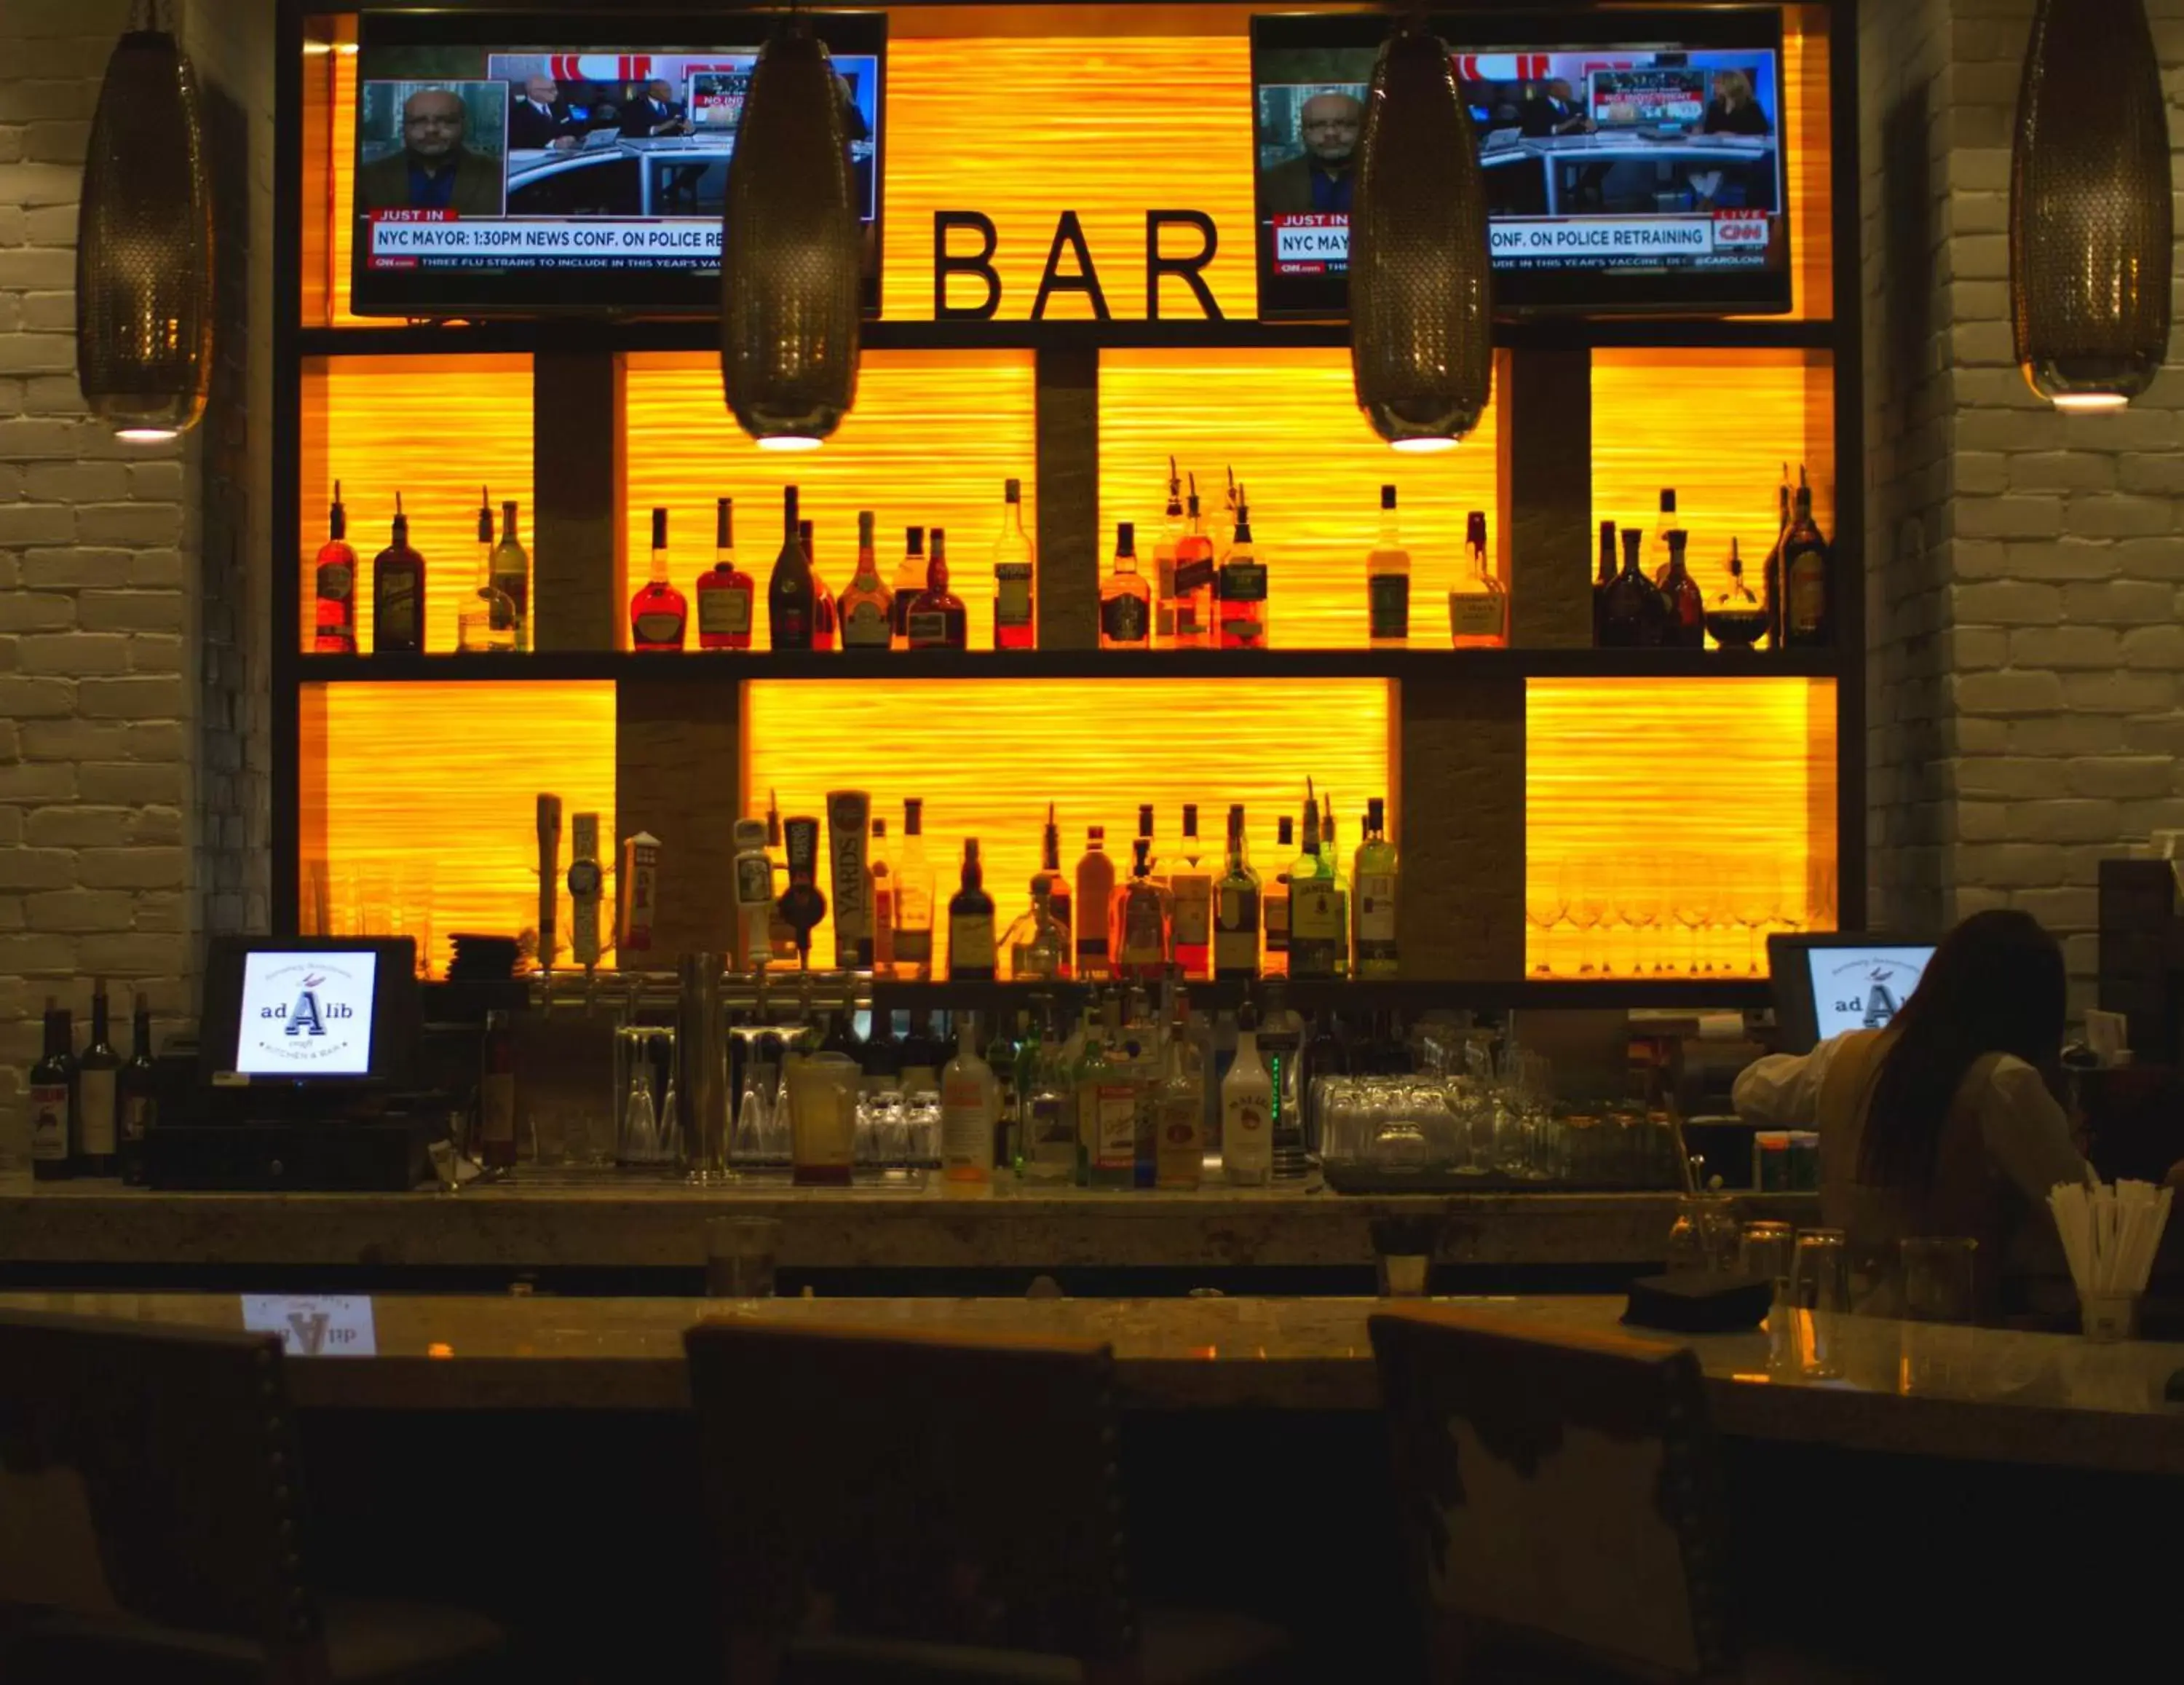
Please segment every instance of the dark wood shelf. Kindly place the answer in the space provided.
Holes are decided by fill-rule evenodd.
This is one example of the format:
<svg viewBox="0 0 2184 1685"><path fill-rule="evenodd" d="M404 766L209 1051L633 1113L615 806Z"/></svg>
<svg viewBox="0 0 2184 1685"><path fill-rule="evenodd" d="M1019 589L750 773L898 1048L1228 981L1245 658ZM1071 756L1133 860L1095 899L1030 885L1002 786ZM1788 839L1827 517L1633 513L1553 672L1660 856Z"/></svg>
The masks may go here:
<svg viewBox="0 0 2184 1685"><path fill-rule="evenodd" d="M574 652L406 656L291 656L298 683L521 683L637 680L707 685L764 680L858 679L900 680L983 679L996 681L1180 678L1425 678L1456 677L1663 678L1790 677L1838 678L1842 664L1835 651L1649 651L1575 650L1471 650L1301 649L1269 651L1167 650L1138 652L1081 650L845 653L688 652L679 655Z"/></svg>
<svg viewBox="0 0 2184 1685"><path fill-rule="evenodd" d="M1235 318L1107 321L998 320L990 321L873 321L864 325L864 345L873 350L1024 349L1050 350L1334 348L1348 345L1349 326L1342 321L1270 321ZM303 357L453 355L547 352L711 351L718 346L717 323L710 317L608 321L551 317L364 327L303 328L298 333L298 351ZM1635 348L1695 349L1826 349L1836 344L1836 324L1828 321L1645 317L1610 319L1544 318L1496 323L1496 343L1527 349Z"/></svg>

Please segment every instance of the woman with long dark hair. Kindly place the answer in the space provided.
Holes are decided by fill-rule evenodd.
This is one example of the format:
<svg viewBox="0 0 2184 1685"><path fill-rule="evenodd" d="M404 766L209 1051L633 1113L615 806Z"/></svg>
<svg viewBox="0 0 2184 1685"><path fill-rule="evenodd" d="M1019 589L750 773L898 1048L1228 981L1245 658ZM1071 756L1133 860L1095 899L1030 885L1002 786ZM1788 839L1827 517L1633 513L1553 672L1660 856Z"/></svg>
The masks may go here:
<svg viewBox="0 0 2184 1685"><path fill-rule="evenodd" d="M1759 1123L1817 1127L1820 1139L1823 1221L1847 1231L1854 1269L1874 1309L1887 1308L1897 1242L1908 1236L1970 1236L1978 1241L1978 1284L1983 1315L2002 1308L2007 1278L2059 1272L2062 1261L2045 1202L2053 1186L2092 1179L2058 1098L2066 1004L2065 968L2059 944L2031 916L2014 910L1990 910L1964 919L1941 941L1913 993L1886 1029L1846 1032L1804 1055L1763 1058L1739 1075L1734 1095L1739 1114Z"/></svg>

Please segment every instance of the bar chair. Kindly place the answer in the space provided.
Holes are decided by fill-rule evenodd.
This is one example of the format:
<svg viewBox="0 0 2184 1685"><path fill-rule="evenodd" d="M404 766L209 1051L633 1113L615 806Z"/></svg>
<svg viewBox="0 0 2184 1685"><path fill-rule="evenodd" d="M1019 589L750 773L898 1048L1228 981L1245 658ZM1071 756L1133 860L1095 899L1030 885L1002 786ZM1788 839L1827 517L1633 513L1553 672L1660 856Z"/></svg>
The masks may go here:
<svg viewBox="0 0 2184 1685"><path fill-rule="evenodd" d="M1727 1483L1696 1359L1691 1350L1615 1336L1544 1332L1457 1309L1379 1314L1368 1320L1390 1435L1404 1555L1425 1621L1433 1681L1558 1685L1634 1679L1663 1685L1774 1684L1879 1677L1845 1671L1817 1658L1745 1647L1732 1615Z"/></svg>
<svg viewBox="0 0 2184 1685"><path fill-rule="evenodd" d="M179 1685L249 1681L276 1685L386 1685L495 1679L503 1635L484 1617L440 1606L316 1597L303 1571L304 1515L295 1430L276 1336L13 1311L0 1313L0 1679L16 1685L58 1681Z"/></svg>
<svg viewBox="0 0 2184 1685"><path fill-rule="evenodd" d="M1118 1431L1112 1351L1103 1344L928 1338L892 1331L707 1322L684 1336L700 1437L705 1504L716 1543L728 1685L870 1685L943 1681L1084 1682L1084 1685L1219 1685L1288 1679L1282 1633L1246 1616L1139 1609L1131 1596L1117 1460Z"/></svg>

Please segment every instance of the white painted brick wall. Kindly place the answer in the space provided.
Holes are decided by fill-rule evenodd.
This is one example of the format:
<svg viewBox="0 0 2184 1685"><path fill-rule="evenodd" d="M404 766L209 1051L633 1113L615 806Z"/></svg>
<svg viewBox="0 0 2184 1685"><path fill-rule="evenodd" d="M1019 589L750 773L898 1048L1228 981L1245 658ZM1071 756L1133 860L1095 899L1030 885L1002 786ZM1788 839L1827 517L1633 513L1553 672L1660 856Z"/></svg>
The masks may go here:
<svg viewBox="0 0 2184 1685"><path fill-rule="evenodd" d="M2184 377L2172 369L2128 412L2111 417L2060 416L2028 390L2011 359L2005 280L2009 140L2032 0L1869 0L1861 7L1869 504L1869 732L1871 881L1876 917L1907 925L1944 923L1986 906L2014 905L2035 912L2064 938L2078 1005L2090 999L2098 861L2154 829L2184 826ZM2171 107L2172 145L2184 137L2184 0L2147 0ZM1903 113L1916 107L1925 120L1925 146L1913 148Z"/></svg>

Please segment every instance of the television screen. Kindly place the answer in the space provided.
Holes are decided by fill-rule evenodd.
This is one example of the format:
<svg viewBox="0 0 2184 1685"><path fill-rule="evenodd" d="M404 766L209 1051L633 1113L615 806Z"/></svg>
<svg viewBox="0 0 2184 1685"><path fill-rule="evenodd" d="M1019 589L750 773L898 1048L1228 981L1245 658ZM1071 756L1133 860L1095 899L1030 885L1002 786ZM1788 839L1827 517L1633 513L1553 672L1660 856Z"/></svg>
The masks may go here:
<svg viewBox="0 0 2184 1685"><path fill-rule="evenodd" d="M1781 312L1791 305L1782 137L1781 25L1779 9L1752 6L1691 12L1614 10L1576 16L1441 14L1432 24L1451 49L1452 76L1477 142L1489 209L1496 311ZM1253 20L1256 191L1262 315L1338 315L1347 308L1348 229L1357 153L1384 18L1351 15L1258 17Z"/></svg>
<svg viewBox="0 0 2184 1685"><path fill-rule="evenodd" d="M588 309L652 314L715 310L727 166L766 22L708 20L730 40L689 45L693 21L600 14L561 18L390 12L365 14L359 28L353 304L359 314L456 315ZM832 56L850 139L855 193L864 231L866 309L878 305L883 15L812 16Z"/></svg>

